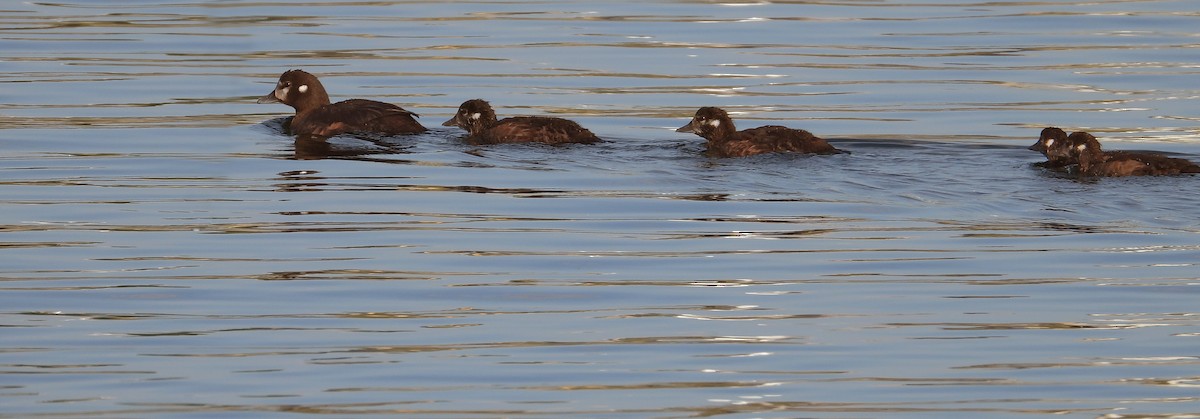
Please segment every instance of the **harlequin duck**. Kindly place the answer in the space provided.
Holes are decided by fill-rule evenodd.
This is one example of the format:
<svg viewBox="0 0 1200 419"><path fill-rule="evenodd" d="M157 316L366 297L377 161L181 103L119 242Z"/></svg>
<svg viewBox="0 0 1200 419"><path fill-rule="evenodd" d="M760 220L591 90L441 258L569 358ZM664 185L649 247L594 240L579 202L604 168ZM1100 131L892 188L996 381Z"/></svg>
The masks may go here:
<svg viewBox="0 0 1200 419"><path fill-rule="evenodd" d="M1028 149L1039 152L1046 156L1048 161L1036 163L1037 166L1051 168L1061 168L1079 163L1075 158L1067 155L1059 155L1051 156L1049 151L1052 146L1065 142L1068 137L1067 133L1061 129L1056 127L1047 127L1042 130L1040 134L1039 139L1036 143L1028 147Z"/></svg>
<svg viewBox="0 0 1200 419"><path fill-rule="evenodd" d="M1133 152L1115 152L1105 153L1094 136L1085 132L1074 132L1064 141L1059 141L1048 145L1047 153L1051 156L1070 156L1078 161L1080 174L1086 176L1116 177L1123 176L1145 176L1177 175L1184 173L1200 173L1200 166L1184 159L1172 158L1156 154Z"/></svg>
<svg viewBox="0 0 1200 419"><path fill-rule="evenodd" d="M1068 135L1062 129L1055 127L1047 127L1041 131L1038 142L1028 147L1028 149L1040 152L1047 157L1048 161L1036 163L1034 165L1053 169L1065 169L1071 166L1079 164L1077 157L1070 152L1070 147L1062 146L1067 143ZM1132 153L1124 151L1106 151L1102 153L1109 158L1117 158Z"/></svg>
<svg viewBox="0 0 1200 419"><path fill-rule="evenodd" d="M257 103L282 103L293 107L296 112L289 125L289 133L296 135L326 137L346 133L368 133L389 135L396 134L408 134L424 132L426 128L416 121L417 114L392 104L364 99L351 99L335 103L331 103L327 92L315 76L302 70L295 69L284 72L280 77L274 90L259 99Z"/></svg>
<svg viewBox="0 0 1200 419"><path fill-rule="evenodd" d="M677 129L676 132L690 132L707 139L705 154L714 157L740 157L773 152L790 152L820 154L834 154L842 152L808 131L772 125L738 131L726 111L715 107L702 107L696 113L693 119L686 125Z"/></svg>
<svg viewBox="0 0 1200 419"><path fill-rule="evenodd" d="M487 101L480 99L472 99L461 104L455 116L444 122L442 126L456 126L469 131L468 142L478 145L491 144L537 142L551 144L576 143L591 143L602 141L590 131L584 128L574 121L553 117L526 116L510 117L498 121L494 110Z"/></svg>

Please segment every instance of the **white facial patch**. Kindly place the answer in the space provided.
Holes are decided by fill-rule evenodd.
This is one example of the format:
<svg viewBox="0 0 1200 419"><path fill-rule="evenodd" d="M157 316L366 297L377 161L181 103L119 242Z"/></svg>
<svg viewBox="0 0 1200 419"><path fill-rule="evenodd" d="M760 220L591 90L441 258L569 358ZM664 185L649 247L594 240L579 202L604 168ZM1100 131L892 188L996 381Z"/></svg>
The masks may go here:
<svg viewBox="0 0 1200 419"><path fill-rule="evenodd" d="M481 118L481 113L479 113L477 112L470 115L469 119L472 120L477 120Z"/></svg>
<svg viewBox="0 0 1200 419"><path fill-rule="evenodd" d="M721 122L720 120L715 119L710 121L707 124L715 128L720 126Z"/></svg>
<svg viewBox="0 0 1200 419"><path fill-rule="evenodd" d="M308 85L302 85L298 87L298 91L301 93L303 93L307 92L308 88Z"/></svg>
<svg viewBox="0 0 1200 419"><path fill-rule="evenodd" d="M1048 147L1052 146L1054 142L1054 139L1051 138L1046 140L1045 146Z"/></svg>
<svg viewBox="0 0 1200 419"><path fill-rule="evenodd" d="M284 87L276 89L275 94L276 98L280 100L286 100L286 98L290 89L290 87Z"/></svg>
<svg viewBox="0 0 1200 419"><path fill-rule="evenodd" d="M1087 145L1086 144L1082 144L1075 147L1076 150L1081 151L1085 150L1087 147Z"/></svg>

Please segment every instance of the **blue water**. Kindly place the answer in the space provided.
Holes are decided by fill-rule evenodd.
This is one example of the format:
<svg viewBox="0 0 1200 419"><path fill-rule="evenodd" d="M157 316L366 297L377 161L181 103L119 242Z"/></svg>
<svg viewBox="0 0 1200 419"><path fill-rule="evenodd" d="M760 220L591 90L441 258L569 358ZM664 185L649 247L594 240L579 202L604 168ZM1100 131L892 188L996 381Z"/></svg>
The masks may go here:
<svg viewBox="0 0 1200 419"><path fill-rule="evenodd" d="M1081 179L1032 166L1042 157L1027 149L1044 125L1094 132L1108 149L1156 150L1200 162L1195 12L1185 1L1011 2L471 2L172 3L146 2L9 3L0 10L0 395L0 417L248 417L281 416L720 418L995 417L1165 418L1200 415L1196 270L1200 253L1200 177ZM279 129L287 106L254 104L289 67L318 74L335 100L357 97L389 101L421 114L429 133L413 136L295 140ZM722 106L742 128L779 124L808 129L851 155L703 158L702 138L674 132L699 106ZM502 116L528 114L570 117L609 141L596 145L466 145L459 130L439 126L464 99L487 98Z"/></svg>

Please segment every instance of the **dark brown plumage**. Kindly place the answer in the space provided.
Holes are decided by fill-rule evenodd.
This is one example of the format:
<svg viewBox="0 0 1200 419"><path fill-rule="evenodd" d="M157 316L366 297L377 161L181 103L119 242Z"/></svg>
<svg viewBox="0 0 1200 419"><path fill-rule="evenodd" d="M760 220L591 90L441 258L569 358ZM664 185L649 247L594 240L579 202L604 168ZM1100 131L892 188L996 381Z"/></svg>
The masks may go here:
<svg viewBox="0 0 1200 419"><path fill-rule="evenodd" d="M392 104L364 99L351 99L331 104L328 94L316 77L299 69L287 71L281 75L274 90L259 99L257 103L282 103L293 107L296 112L288 127L290 133L296 135L327 137L345 133L408 134L423 132L427 129L414 119L419 115Z"/></svg>
<svg viewBox="0 0 1200 419"><path fill-rule="evenodd" d="M1079 174L1086 176L1113 177L1126 176L1147 176L1176 175L1186 173L1200 173L1200 166L1184 159L1167 157L1159 154L1132 152L1104 152L1095 137L1085 132L1074 132L1064 141L1058 141L1047 144L1047 156L1064 156L1075 159L1079 165Z"/></svg>
<svg viewBox="0 0 1200 419"><path fill-rule="evenodd" d="M1036 143L1028 147L1028 149L1039 152L1046 156L1048 160L1037 164L1038 166L1050 168L1061 168L1079 163L1075 158L1068 155L1051 155L1050 150L1052 146L1065 142L1068 136L1066 132L1059 128L1055 127L1047 127L1042 130L1040 134L1039 139Z"/></svg>
<svg viewBox="0 0 1200 419"><path fill-rule="evenodd" d="M573 121L552 117L524 116L506 118L498 121L495 112L489 103L481 99L473 99L463 102L455 116L441 124L445 126L456 126L469 131L468 142L479 145L486 144L535 142L551 144L576 143L592 143L600 141L594 134Z"/></svg>
<svg viewBox="0 0 1200 419"><path fill-rule="evenodd" d="M1072 153L1069 146L1065 146L1068 142L1068 134L1060 128L1054 127L1047 127L1042 130L1036 143L1028 147L1028 149L1040 152L1047 157L1047 161L1036 163L1036 166L1054 169L1067 169L1071 166L1078 165L1079 161L1076 155ZM1104 151L1103 155L1110 159L1117 159L1130 154L1132 152L1120 151Z"/></svg>
<svg viewBox="0 0 1200 419"><path fill-rule="evenodd" d="M686 125L676 130L678 132L690 132L707 139L705 154L714 157L740 157L773 152L787 152L821 154L835 154L841 151L828 144L825 140L815 136L808 131L772 125L738 131L726 111L715 107L702 107L696 113L693 119Z"/></svg>

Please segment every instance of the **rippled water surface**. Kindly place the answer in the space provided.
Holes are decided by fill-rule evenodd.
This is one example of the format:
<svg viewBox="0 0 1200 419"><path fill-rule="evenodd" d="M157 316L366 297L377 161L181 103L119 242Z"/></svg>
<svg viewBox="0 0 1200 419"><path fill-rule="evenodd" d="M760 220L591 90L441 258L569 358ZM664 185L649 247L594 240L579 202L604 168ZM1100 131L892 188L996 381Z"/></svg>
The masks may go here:
<svg viewBox="0 0 1200 419"><path fill-rule="evenodd" d="M1047 124L1096 133L1109 149L1157 150L1200 162L1199 15L1192 1L800 1L766 2L376 1L270 2L5 2L0 15L0 417L249 417L282 416L734 418L1001 417L1159 418L1200 416L1200 268L1200 176L1080 180L1033 166L1042 156L1025 149ZM335 100L357 97L394 102L421 114L429 134L297 141L280 131L287 106L254 104L289 67L318 74ZM724 106L742 127L777 124L806 128L852 154L714 159L701 156L702 139L674 132L699 106ZM439 126L464 99L490 99L500 115L554 115L574 119L609 141L593 146L466 145L459 130Z"/></svg>

